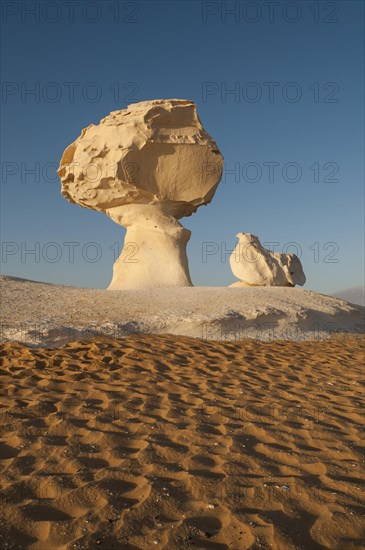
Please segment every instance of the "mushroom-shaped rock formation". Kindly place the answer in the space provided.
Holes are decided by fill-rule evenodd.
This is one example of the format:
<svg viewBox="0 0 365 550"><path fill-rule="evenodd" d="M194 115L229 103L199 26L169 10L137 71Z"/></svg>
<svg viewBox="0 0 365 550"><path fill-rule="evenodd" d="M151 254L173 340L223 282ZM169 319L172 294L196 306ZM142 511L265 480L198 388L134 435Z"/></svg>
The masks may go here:
<svg viewBox="0 0 365 550"><path fill-rule="evenodd" d="M306 280L300 260L295 254L288 254L272 252L264 248L261 244L257 236L247 233L237 233L239 241L230 257L230 265L233 273L240 281L230 285L235 287L246 286L287 286L304 285Z"/></svg>
<svg viewBox="0 0 365 550"><path fill-rule="evenodd" d="M127 109L112 112L97 125L91 125L84 129L81 134L65 151L62 157L58 173L62 182L62 195L71 202L106 213L115 222L127 228L124 247L119 258L114 265L112 280L108 288L113 289L191 286L186 249L191 233L176 220L185 216L190 216L200 206L210 202L220 181L223 165L223 158L215 142L203 128L192 101L171 99L146 101L129 105Z"/></svg>

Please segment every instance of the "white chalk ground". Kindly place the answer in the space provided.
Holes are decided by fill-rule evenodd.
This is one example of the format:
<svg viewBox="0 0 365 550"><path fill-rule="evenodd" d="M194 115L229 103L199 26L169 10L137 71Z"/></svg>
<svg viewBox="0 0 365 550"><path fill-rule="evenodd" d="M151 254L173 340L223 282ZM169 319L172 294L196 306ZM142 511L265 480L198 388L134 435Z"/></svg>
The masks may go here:
<svg viewBox="0 0 365 550"><path fill-rule="evenodd" d="M336 298L297 288L277 287L243 288L215 287L197 287L162 289L108 291L96 289L88 289L44 283L2 275L0 279L1 289L2 341L15 340L35 346L60 346L72 340L89 338L98 335L121 337L140 332L159 334L167 333L214 340L235 340L250 338L266 341L281 339L293 341L323 339L334 333L346 332L360 334L364 329L364 308Z"/></svg>

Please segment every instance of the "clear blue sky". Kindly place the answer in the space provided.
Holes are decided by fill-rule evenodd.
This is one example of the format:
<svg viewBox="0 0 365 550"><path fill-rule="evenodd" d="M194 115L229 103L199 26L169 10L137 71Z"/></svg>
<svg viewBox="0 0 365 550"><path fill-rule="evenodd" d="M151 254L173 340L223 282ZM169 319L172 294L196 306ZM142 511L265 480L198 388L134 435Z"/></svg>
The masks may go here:
<svg viewBox="0 0 365 550"><path fill-rule="evenodd" d="M307 278L306 288L328 293L363 284L364 88L364 5L362 1L312 2L241 2L161 1L116 2L76 2L72 5L54 2L2 2L2 28L2 210L3 272L17 276L78 286L105 287L110 283L113 260L113 243L123 242L124 230L102 214L70 204L60 194L60 183L54 171L64 150L80 133L81 129L133 101L160 98L186 98L196 101L200 118L217 143L224 156L227 170L239 169L237 176L227 172L211 204L181 222L193 232L188 249L191 276L195 285L226 285L235 281L223 252L234 248L238 231L256 233L263 243L277 242L279 251L292 241L299 245ZM207 242L217 243L219 252L202 260L202 245ZM68 242L76 242L74 261L70 261ZM25 255L25 250L39 247L39 255ZM36 6L40 11L34 15L28 11ZM98 250L100 261L91 262ZM26 173L33 168L40 174ZM59 261L48 261L58 255Z"/></svg>

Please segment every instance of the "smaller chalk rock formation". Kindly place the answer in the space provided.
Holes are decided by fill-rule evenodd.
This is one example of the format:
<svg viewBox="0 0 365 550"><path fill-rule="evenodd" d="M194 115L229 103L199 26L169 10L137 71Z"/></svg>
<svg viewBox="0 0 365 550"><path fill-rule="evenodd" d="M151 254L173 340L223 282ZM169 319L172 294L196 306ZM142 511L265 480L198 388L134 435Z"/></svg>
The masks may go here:
<svg viewBox="0 0 365 550"><path fill-rule="evenodd" d="M195 103L187 100L171 99L146 101L130 105L126 109L112 112L97 125L91 125L84 129L79 137L64 151L58 173L62 182L62 195L71 202L105 213L115 222L127 228L123 250L114 265L113 276L109 289L191 286L186 249L190 234L177 220L183 217L189 216L201 206L211 201L221 178L223 158L214 141L204 129L197 114Z"/></svg>
<svg viewBox="0 0 365 550"><path fill-rule="evenodd" d="M257 236L247 233L237 233L237 237L239 241L230 257L230 265L233 273L240 281L230 285L234 287L247 286L288 286L293 287L297 284L303 286L306 280L300 260L296 255L291 253L287 254L274 252L269 251L262 246Z"/></svg>

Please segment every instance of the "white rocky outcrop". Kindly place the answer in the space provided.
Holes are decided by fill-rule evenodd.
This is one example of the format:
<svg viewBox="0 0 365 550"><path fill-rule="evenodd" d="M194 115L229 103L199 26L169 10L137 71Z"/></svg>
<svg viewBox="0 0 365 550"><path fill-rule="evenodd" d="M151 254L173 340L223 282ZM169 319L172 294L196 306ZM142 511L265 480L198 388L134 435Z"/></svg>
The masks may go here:
<svg viewBox="0 0 365 550"><path fill-rule="evenodd" d="M300 260L296 255L291 253L287 254L282 253L272 252L264 248L260 242L257 236L247 233L239 233L236 235L239 240L233 252L230 257L230 265L233 273L240 281L230 286L287 286L292 287L296 285L304 285L306 278Z"/></svg>
<svg viewBox="0 0 365 550"><path fill-rule="evenodd" d="M186 249L190 234L177 220L190 215L200 206L209 203L213 197L220 180L223 166L223 158L216 144L202 126L194 102L185 100L172 99L147 101L130 105L127 109L112 112L97 125L91 125L84 129L81 134L65 151L62 157L58 173L62 182L62 195L71 202L106 213L115 222L127 228L123 250L114 267L112 280L108 289L143 288L191 286Z"/></svg>
<svg viewBox="0 0 365 550"><path fill-rule="evenodd" d="M15 340L37 346L60 346L70 341L102 336L118 338L138 333L183 335L211 340L230 340L234 341L250 338L267 341L280 340L319 340L337 333L361 334L364 329L364 308L335 298L300 288L248 286L244 288L214 287L132 289L114 293L103 289L82 288L31 281L8 276L0 276L0 288L2 299L2 330L0 341Z"/></svg>

